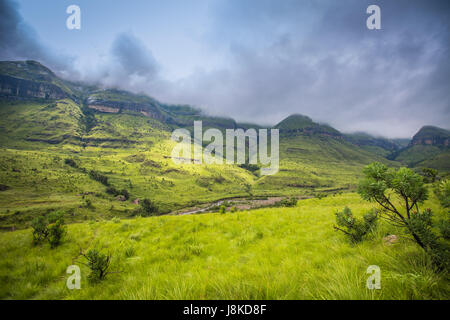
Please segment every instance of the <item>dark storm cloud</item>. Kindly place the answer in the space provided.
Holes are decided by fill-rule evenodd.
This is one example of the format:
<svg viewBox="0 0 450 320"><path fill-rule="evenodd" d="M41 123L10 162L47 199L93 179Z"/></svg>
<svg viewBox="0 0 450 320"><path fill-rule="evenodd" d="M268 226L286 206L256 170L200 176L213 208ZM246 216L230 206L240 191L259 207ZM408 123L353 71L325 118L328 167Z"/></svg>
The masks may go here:
<svg viewBox="0 0 450 320"><path fill-rule="evenodd" d="M213 45L223 46L223 39L231 39L228 48L232 63L229 68L207 73L199 73L179 83L178 98L199 104L214 114L230 115L242 120L263 122L272 124L293 113L301 113L311 116L316 120L329 123L344 131L364 130L376 134L395 136L410 136L426 123L448 127L450 122L450 102L448 86L450 75L448 55L449 42L449 1L330 1L242 1L224 2L218 10L215 32L210 38L222 40ZM382 14L382 30L372 31L366 28L366 8L371 4L379 4Z"/></svg>
<svg viewBox="0 0 450 320"><path fill-rule="evenodd" d="M145 47L137 38L132 35L123 33L119 35L114 42L111 50L112 54L127 73L131 75L134 74L147 77L155 77L158 71L158 66L151 52L145 48Z"/></svg>
<svg viewBox="0 0 450 320"><path fill-rule="evenodd" d="M450 75L449 52L450 1L426 0L313 0L218 0L211 3L208 15L208 30L201 40L203 46L224 60L206 71L201 69L180 80L164 79L160 72L164 67L157 62L150 51L152 44L145 44L130 32L119 34L112 43L110 51L80 71L80 79L98 83L106 87L117 87L137 92L144 92L166 102L195 104L202 107L207 113L234 117L238 120L274 124L293 113L303 113L317 121L329 123L342 131L363 131L393 137L411 137L422 125L430 124L448 128L450 121L450 95L448 90ZM54 68L58 66L63 70L66 59L56 58L40 42L31 28L25 24L13 2L0 0L0 24L1 58L31 58L39 60ZM382 30L367 30L366 25L366 8L374 3L381 7ZM175 45L179 59L184 59L184 48Z"/></svg>
<svg viewBox="0 0 450 320"><path fill-rule="evenodd" d="M70 70L70 66L73 59L66 56L56 55L44 45L40 41L34 29L25 22L19 12L19 6L15 1L5 0L0 0L0 60L21 60L30 59L37 60L63 75Z"/></svg>
<svg viewBox="0 0 450 320"><path fill-rule="evenodd" d="M115 37L110 49L102 61L96 63L96 67L81 71L82 80L97 84L104 87L111 87L125 89L137 93L144 92L158 96L158 87L166 83L160 77L159 73L160 67L154 58L152 53L142 42L131 33L121 33Z"/></svg>

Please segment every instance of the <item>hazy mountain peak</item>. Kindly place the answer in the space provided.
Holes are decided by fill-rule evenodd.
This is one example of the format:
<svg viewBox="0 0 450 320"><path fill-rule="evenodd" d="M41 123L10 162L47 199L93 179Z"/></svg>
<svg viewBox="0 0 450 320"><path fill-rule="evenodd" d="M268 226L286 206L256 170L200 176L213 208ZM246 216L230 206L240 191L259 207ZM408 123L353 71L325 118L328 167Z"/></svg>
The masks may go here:
<svg viewBox="0 0 450 320"><path fill-rule="evenodd" d="M445 129L433 126L428 125L421 128L416 134L411 141L411 145L426 145L445 146L449 146L450 136L450 131Z"/></svg>

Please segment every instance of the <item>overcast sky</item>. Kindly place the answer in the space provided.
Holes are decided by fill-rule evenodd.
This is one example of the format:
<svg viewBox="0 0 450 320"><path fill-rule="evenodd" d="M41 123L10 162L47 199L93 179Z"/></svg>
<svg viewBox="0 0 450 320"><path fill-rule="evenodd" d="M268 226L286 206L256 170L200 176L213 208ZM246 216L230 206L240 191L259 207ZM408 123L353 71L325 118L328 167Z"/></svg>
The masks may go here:
<svg viewBox="0 0 450 320"><path fill-rule="evenodd" d="M308 115L316 121L328 123L344 132L361 131L391 137L411 137L421 126L429 124L450 128L449 46L450 1L416 0L211 0L136 0L132 1L84 0L0 0L0 59L37 59L67 78L95 82L105 87L116 87L138 92L144 92L164 102L190 104L200 107L209 114L234 117L237 121L249 121L264 124L275 124L290 114L297 113ZM81 7L81 30L67 30L66 25L66 7L75 3ZM367 30L367 6L377 4L381 9L381 30Z"/></svg>

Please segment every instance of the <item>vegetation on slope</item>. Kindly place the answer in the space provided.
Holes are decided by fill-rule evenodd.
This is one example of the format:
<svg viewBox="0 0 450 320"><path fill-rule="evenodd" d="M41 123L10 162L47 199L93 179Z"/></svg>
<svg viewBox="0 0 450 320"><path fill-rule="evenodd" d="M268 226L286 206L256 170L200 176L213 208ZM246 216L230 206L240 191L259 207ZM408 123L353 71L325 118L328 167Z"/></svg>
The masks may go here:
<svg viewBox="0 0 450 320"><path fill-rule="evenodd" d="M70 225L66 239L57 249L51 249L49 245L33 246L30 230L0 234L0 266L0 298L45 299L447 299L449 295L449 284L444 275L435 272L428 258L417 245L403 238L391 245L384 244L382 237L398 232L395 228L383 225L368 236L369 240L356 244L350 244L341 233L333 231L334 213L348 204L358 218L372 206L353 193L321 199L302 200L295 208L262 209L246 212L184 216L168 216L127 220L103 221ZM112 255L111 270L122 270L119 274L109 275L105 281L95 283L88 281L89 268L81 265L81 290L68 290L66 286L66 269L79 255L79 246L85 251L93 248ZM382 271L381 290L366 289L367 269L369 265L378 265ZM442 209L433 202L427 202L434 211L443 215Z"/></svg>

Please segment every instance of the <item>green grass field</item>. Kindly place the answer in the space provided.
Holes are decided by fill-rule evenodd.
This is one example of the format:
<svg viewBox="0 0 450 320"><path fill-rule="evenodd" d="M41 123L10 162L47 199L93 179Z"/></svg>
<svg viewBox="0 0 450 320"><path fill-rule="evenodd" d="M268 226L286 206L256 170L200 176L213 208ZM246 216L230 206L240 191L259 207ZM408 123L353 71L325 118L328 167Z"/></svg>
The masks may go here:
<svg viewBox="0 0 450 320"><path fill-rule="evenodd" d="M67 237L59 248L51 249L48 244L32 246L31 229L0 234L0 298L5 299L448 299L450 287L445 275L434 270L428 258L416 244L405 238L392 245L383 244L382 237L391 234L401 235L401 231L382 223L364 242L352 246L341 233L333 232L334 212L348 206L359 216L372 206L352 193L300 201L295 208L263 209L223 214L208 214L185 216L166 216L109 221L103 220L69 225ZM113 255L112 269L121 272L109 275L105 281L93 283L87 280L88 269L77 262L80 247L84 249L98 248ZM71 291L66 288L66 267L77 263L81 266L82 276L81 289ZM366 290L367 269L371 264L381 267L381 290ZM433 199L424 204L440 216L446 213Z"/></svg>
<svg viewBox="0 0 450 320"><path fill-rule="evenodd" d="M0 139L0 299L449 299L449 280L446 274L437 272L424 252L413 242L403 237L393 245L383 244L383 237L393 234L401 236L403 232L383 223L363 242L351 245L342 233L334 232L335 212L349 206L358 217L372 206L354 193L364 166L374 161L380 161L392 167L400 167L400 163L384 159L371 150L366 150L339 138L318 134L285 134L280 138L280 171L274 176L263 176L235 165L209 165L175 164L170 157L175 142L170 139L172 125L129 111L113 114L90 111L68 99L51 102L0 101L0 127L4 132ZM234 197L263 198L267 196L313 198L299 201L295 208L267 208L223 214L175 215L174 210L183 210ZM61 246L51 250L49 244L33 245L30 223L34 218L54 211L63 211L68 232ZM96 248L113 256L113 270L121 271L96 284L87 280L89 269L81 264L80 247L84 250ZM156 201L162 216L146 218L130 218L139 206L133 200L146 198ZM79 264L82 270L82 290L69 291L66 286L67 266ZM366 289L367 267L378 264L382 273L382 290ZM127 189L131 197L125 202L107 192L107 186L91 177L90 169L108 178L109 185L118 190ZM166 114L178 117L176 121L190 123L196 116L191 109L181 106L161 109ZM206 127L226 127L231 120L204 117ZM448 214L433 197L424 206L432 208L437 218ZM433 161L447 162L445 157Z"/></svg>

